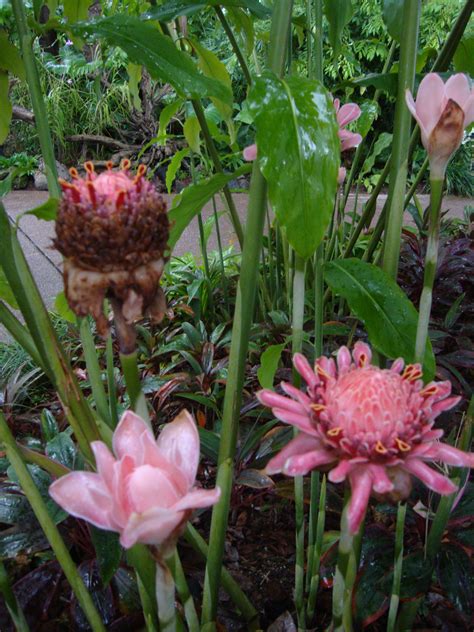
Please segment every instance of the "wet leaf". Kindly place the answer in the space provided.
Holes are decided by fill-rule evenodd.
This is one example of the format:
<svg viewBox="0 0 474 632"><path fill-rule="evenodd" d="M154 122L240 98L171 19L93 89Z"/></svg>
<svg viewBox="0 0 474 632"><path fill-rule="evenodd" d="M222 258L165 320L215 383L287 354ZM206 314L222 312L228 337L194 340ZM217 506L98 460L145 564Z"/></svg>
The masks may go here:
<svg viewBox="0 0 474 632"><path fill-rule="evenodd" d="M70 469L74 469L76 458L76 447L70 436L67 432L61 432L48 441L46 445L46 453L48 457L60 463Z"/></svg>
<svg viewBox="0 0 474 632"><path fill-rule="evenodd" d="M104 588L102 584L96 560L88 560L80 565L78 569L86 587L91 596L105 626L110 625L114 618L115 610L112 590L110 586ZM71 606L71 614L75 627L78 631L89 632L90 628L88 621L83 612L75 596L73 596Z"/></svg>
<svg viewBox="0 0 474 632"><path fill-rule="evenodd" d="M301 257L307 258L312 255L323 238L327 226L332 215L340 156L340 144L334 107L328 92L318 82L299 77L290 77L284 81L268 71L255 80L248 99L250 109L255 119L259 166L268 183L269 198L280 225L285 231L289 242Z"/></svg>
<svg viewBox="0 0 474 632"><path fill-rule="evenodd" d="M47 442L54 438L59 432L59 428L55 418L52 412L48 409L44 409L41 414L41 418L40 419L41 423L41 427L44 440Z"/></svg>
<svg viewBox="0 0 474 632"><path fill-rule="evenodd" d="M103 530L91 525L90 528L92 541L96 552L97 562L102 583L105 587L115 574L120 563L122 549L119 542L119 534L112 532Z"/></svg>
<svg viewBox="0 0 474 632"><path fill-rule="evenodd" d="M245 486L250 488L257 489L265 489L273 487L274 483L272 479L267 475L260 470L254 469L249 468L242 471L239 475L236 481L236 484Z"/></svg>
<svg viewBox="0 0 474 632"><path fill-rule="evenodd" d="M333 291L346 299L352 311L366 326L371 344L380 352L389 358L403 357L408 364L415 361L414 355L418 315L416 309L398 285L386 273L376 266L356 259L346 259L325 264L324 272L326 281ZM423 367L426 381L434 378L435 368L435 361L430 341L428 340Z"/></svg>
<svg viewBox="0 0 474 632"><path fill-rule="evenodd" d="M164 35L152 24L130 15L117 15L101 19L91 22L74 25L72 29L74 33L83 36L90 34L106 39L110 44L118 46L124 50L132 63L141 64L145 66L153 78L171 84L180 96L194 98L215 97L226 103L232 104L232 92L221 82L210 78L200 73L192 58L178 49L170 37Z"/></svg>

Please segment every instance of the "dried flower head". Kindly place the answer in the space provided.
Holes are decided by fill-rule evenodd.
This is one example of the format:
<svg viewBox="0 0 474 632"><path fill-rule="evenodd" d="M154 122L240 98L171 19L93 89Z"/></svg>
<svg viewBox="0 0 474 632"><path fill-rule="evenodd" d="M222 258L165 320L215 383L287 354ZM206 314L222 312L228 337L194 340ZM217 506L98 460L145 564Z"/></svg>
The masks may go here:
<svg viewBox="0 0 474 632"><path fill-rule="evenodd" d="M95 173L93 163L85 162L86 178L80 178L76 169L71 169L72 183L60 181L63 192L56 223L55 247L65 256L64 269L65 291L71 309L79 316L92 315L96 321L99 333L106 334L108 326L103 310L104 297L109 297L114 307L115 316L126 326L146 314L156 321L161 320L165 309L165 301L159 282L166 260L166 252L169 228L165 202L151 183L144 178L146 168L141 164L135 176L129 174L130 161L124 160L119 171L113 171L111 162L107 170L99 175Z"/></svg>
<svg viewBox="0 0 474 632"><path fill-rule="evenodd" d="M444 431L432 429L435 418L443 411L451 408L459 401L460 397L450 397L451 382L432 382L423 386L421 366L417 364L404 366L403 359L396 360L389 369L381 369L371 364L371 350L366 344L357 341L352 356L346 347L339 348L336 361L323 356L317 360L313 369L301 354L294 355L294 366L307 383L307 392L302 391L287 383L281 385L286 397L269 390L259 391L258 397L262 404L270 407L277 418L298 428L300 432L283 450L268 463L267 470L270 474L280 472L293 476L303 475L316 468L329 469L328 479L336 483L349 479L352 490L349 512L349 527L352 533L357 531L364 516L371 491L396 500L407 498L411 490L411 475L415 476L431 489L441 494L450 494L457 489L447 477L425 464L435 461L454 466L474 467L474 454L467 453L438 441Z"/></svg>

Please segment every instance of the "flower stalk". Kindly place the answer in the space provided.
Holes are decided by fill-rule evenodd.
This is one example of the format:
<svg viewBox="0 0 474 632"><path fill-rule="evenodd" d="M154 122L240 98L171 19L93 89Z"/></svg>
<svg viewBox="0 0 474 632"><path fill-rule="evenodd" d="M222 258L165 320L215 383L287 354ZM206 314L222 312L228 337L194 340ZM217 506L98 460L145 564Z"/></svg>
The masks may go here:
<svg viewBox="0 0 474 632"><path fill-rule="evenodd" d="M395 537L395 547L394 570L392 587L387 626L387 632L394 632L400 600L400 591L404 549L404 530L407 506L406 503L399 503L397 514Z"/></svg>

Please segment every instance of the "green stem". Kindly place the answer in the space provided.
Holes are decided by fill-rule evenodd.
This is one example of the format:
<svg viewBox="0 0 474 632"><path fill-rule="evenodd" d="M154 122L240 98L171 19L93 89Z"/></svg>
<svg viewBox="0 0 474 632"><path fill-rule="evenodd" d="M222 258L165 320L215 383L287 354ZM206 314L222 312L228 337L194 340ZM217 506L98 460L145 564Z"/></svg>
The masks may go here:
<svg viewBox="0 0 474 632"><path fill-rule="evenodd" d="M200 632L200 626L194 602L188 586L181 562L178 552L175 550L174 555L167 560L167 565L173 577L179 597L182 603L189 632Z"/></svg>
<svg viewBox="0 0 474 632"><path fill-rule="evenodd" d="M255 300L258 277L258 266L256 266L261 249L266 205L266 184L256 161L253 168L249 199L248 216L246 230L246 241L242 250L242 262L234 316L227 383L225 392L218 461L217 484L221 490L221 498L212 511L208 562L206 568L202 612L202 631L207 632L215 630L215 621L225 539L233 478L233 460L236 448L247 352ZM270 69L281 75L286 53L286 45L292 13L292 2L279 2L274 8L271 28L269 58Z"/></svg>
<svg viewBox="0 0 474 632"><path fill-rule="evenodd" d="M90 328L90 324L87 318L82 318L80 324L80 333L86 364L87 372L98 414L108 426L113 428L109 413L109 409L108 402L103 382L95 344Z"/></svg>
<svg viewBox="0 0 474 632"><path fill-rule="evenodd" d="M0 560L0 592L3 596L4 600L17 632L31 632L22 609L14 593L9 580L8 574L3 563Z"/></svg>
<svg viewBox="0 0 474 632"><path fill-rule="evenodd" d="M17 443L17 447L24 461L28 463L37 465L52 475L53 477L58 478L67 474L70 472L69 468L39 452Z"/></svg>
<svg viewBox="0 0 474 632"><path fill-rule="evenodd" d="M82 580L63 540L25 464L4 416L0 411L0 440L4 446L7 457L15 471L21 487L33 510L37 519L47 538L82 609L94 632L98 631L105 632L105 627L91 597Z"/></svg>
<svg viewBox="0 0 474 632"><path fill-rule="evenodd" d="M208 126L203 108L199 100L193 99L192 104L201 129L208 152L213 162L216 173L224 173L218 152L213 140ZM238 239L241 249L243 248L244 234L238 213L228 185L223 186L223 192L232 222L234 230Z"/></svg>
<svg viewBox="0 0 474 632"><path fill-rule="evenodd" d="M150 425L150 420L145 396L142 390L137 358L137 352L135 351L129 354L120 353L120 360L128 394L130 399L130 403L133 410L145 421Z"/></svg>
<svg viewBox="0 0 474 632"><path fill-rule="evenodd" d="M385 245L383 265L384 271L393 278L397 276L403 216L408 164L410 136L410 130L412 118L405 101L405 94L407 89L413 92L418 46L419 21L421 10L421 0L404 0L403 16L404 34L401 43L399 72L398 77L398 90L394 124L393 147L390 165L388 200L389 213L387 219Z"/></svg>
<svg viewBox="0 0 474 632"><path fill-rule="evenodd" d="M155 577L156 573L155 569L156 565L147 547L141 544L137 544L126 551L126 558L128 563L134 568L136 572L142 606L145 620L149 629L157 629L158 625L156 602Z"/></svg>
<svg viewBox="0 0 474 632"><path fill-rule="evenodd" d="M428 238L426 251L423 288L420 300L418 324L416 337L415 354L416 361L422 363L425 355L432 301L432 296L437 264L439 244L440 217L443 189L443 179L430 179L431 188Z"/></svg>
<svg viewBox="0 0 474 632"><path fill-rule="evenodd" d="M399 503L397 514L396 529L395 549L394 570L392 588L387 627L387 632L394 632L396 620L400 599L400 591L404 549L404 529L407 505L404 503Z"/></svg>
<svg viewBox="0 0 474 632"><path fill-rule="evenodd" d="M326 491L327 487L325 474L323 477L320 488L315 541L313 552L313 558L311 561L311 578L310 585L307 608L308 621L310 625L314 616L316 602L317 592L319 584L319 572L325 524L326 510ZM319 481L319 473L318 478Z"/></svg>
<svg viewBox="0 0 474 632"><path fill-rule="evenodd" d="M346 493L346 498L341 518L341 530L339 543L337 567L334 580L333 595L333 628L332 632L352 632L353 628L352 621L352 594L356 579L359 562L360 552L364 523L363 521L358 533L354 535L349 532L348 521L348 513L350 497L350 493Z"/></svg>
<svg viewBox="0 0 474 632"><path fill-rule="evenodd" d="M113 429L117 426L118 422L117 401L117 396L115 379L114 368L113 342L111 333L109 333L106 343L106 352L107 374L107 382L109 405L109 413Z"/></svg>
<svg viewBox="0 0 474 632"><path fill-rule="evenodd" d="M20 44L32 106L35 117L35 127L38 133L41 150L44 161L49 192L52 197L60 198L61 192L58 180L54 150L51 138L47 112L42 92L39 74L33 51L33 36L28 27L26 15L22 0L10 0L15 18Z"/></svg>
<svg viewBox="0 0 474 632"><path fill-rule="evenodd" d="M258 613L248 598L243 592L240 586L225 567L222 567L222 586L242 615L247 625L248 631L255 631L260 629L258 621ZM207 560L209 548L206 542L195 528L188 522L184 537L193 549L200 555L203 560Z"/></svg>
<svg viewBox="0 0 474 632"><path fill-rule="evenodd" d="M251 86L252 80L251 75L246 61L244 56L234 35L225 15L220 7L216 5L215 10L217 15L228 38L234 52L238 60L245 78L247 85Z"/></svg>

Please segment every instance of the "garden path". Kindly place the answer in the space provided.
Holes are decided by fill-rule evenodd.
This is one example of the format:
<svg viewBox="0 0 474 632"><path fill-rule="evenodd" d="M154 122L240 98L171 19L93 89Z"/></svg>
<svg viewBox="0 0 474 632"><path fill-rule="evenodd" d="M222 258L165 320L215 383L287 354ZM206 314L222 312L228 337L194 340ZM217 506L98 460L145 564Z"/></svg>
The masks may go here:
<svg viewBox="0 0 474 632"><path fill-rule="evenodd" d="M61 255L51 247L54 231L54 223L37 220L34 216L24 216L20 223L20 241L46 304L50 307L57 293L62 289L61 266ZM3 201L9 215L13 220L20 214L45 202L48 196L47 192L29 191L14 191L7 195ZM177 257L189 251L198 256L200 252L199 237L197 221L193 221L183 233L173 253ZM473 201L465 198L446 197L443 202L443 210L448 211L448 216L463 218L465 207L473 205ZM226 214L219 219L223 246L236 245L236 238ZM245 223L248 194L239 193L234 195L237 208L243 224ZM209 250L217 250L217 240L214 229L208 244ZM208 204L204 209L203 214L204 219L212 215L212 205ZM421 194L420 201L423 208L428 204L429 197ZM0 324L0 340L7 340L7 335ZM383 206L386 196L380 195L378 199L378 207ZM405 213L405 223L413 223L410 215ZM359 195L359 205L368 198L364 195ZM165 196L169 203L173 196ZM350 199L347 208L352 208ZM220 203L218 211L224 207Z"/></svg>

